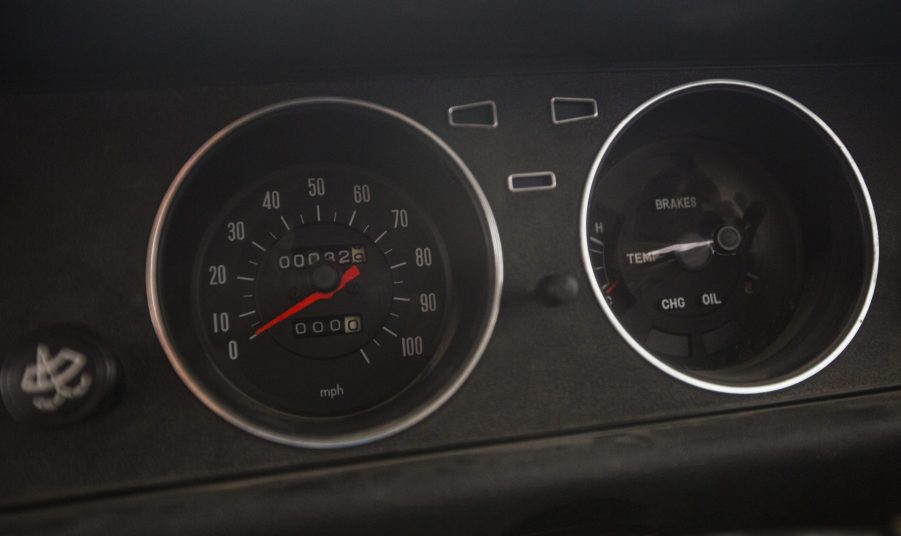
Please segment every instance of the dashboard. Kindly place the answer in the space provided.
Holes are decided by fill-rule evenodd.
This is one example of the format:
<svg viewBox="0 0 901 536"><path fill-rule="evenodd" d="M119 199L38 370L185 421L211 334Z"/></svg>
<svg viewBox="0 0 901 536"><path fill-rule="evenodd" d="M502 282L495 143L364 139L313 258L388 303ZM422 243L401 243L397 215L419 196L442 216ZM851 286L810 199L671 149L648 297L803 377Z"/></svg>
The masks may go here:
<svg viewBox="0 0 901 536"><path fill-rule="evenodd" d="M901 353L897 224L901 137L899 7L892 3L600 2L445 4L430 1L382 6L366 2L196 6L11 6L4 12L0 120L0 240L5 250L0 297L0 532L12 534L180 533L683 534L810 529L896 535L901 511Z"/></svg>

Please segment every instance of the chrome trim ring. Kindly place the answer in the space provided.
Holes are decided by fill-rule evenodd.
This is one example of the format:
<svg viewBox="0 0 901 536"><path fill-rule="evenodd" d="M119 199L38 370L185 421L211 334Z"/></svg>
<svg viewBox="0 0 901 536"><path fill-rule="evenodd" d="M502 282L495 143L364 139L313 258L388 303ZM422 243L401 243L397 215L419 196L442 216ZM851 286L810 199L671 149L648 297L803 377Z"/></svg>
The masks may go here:
<svg viewBox="0 0 901 536"><path fill-rule="evenodd" d="M499 233L492 211L482 190L472 173L452 148L426 127L409 117L387 107L361 100L339 97L309 97L278 103L247 114L220 130L199 148L183 166L167 190L155 218L148 247L145 280L148 304L155 333L173 368L190 391L207 407L226 421L243 430L264 439L289 446L324 449L356 446L372 442L406 430L429 416L453 396L470 375L479 361L491 337L497 318L503 281L503 263ZM165 325L159 301L157 283L157 263L163 227L175 196L184 181L197 163L221 140L232 132L264 115L285 109L309 104L338 104L363 108L383 114L408 125L435 144L459 168L476 198L487 225L494 268L488 314L471 353L466 358L451 382L441 388L436 395L401 418L359 431L334 436L324 439L286 433L246 418L237 412L199 381L176 351Z"/></svg>
<svg viewBox="0 0 901 536"><path fill-rule="evenodd" d="M774 89L751 82L729 79L709 79L680 85L658 94L640 105L621 121L608 137L593 163L584 189L579 218L582 261L593 292L603 311L615 329L631 348L651 364L676 379L699 388L722 393L747 395L765 393L787 388L797 384L811 377L833 362L849 344L858 331L867 313L873 297L878 272L879 252L878 230L871 198L858 167L845 146L825 122L813 112L794 99ZM832 141L844 157L857 180L864 202L872 231L872 268L865 298L858 315L845 336L832 351L813 365L804 369L795 375L775 382L750 386L740 386L711 382L692 376L674 368L651 354L627 332L608 305L593 273L589 255L587 225L590 197L599 171L609 151L623 130L648 109L657 103L675 94L691 89L707 86L728 86L752 89L771 96L793 107L815 123Z"/></svg>

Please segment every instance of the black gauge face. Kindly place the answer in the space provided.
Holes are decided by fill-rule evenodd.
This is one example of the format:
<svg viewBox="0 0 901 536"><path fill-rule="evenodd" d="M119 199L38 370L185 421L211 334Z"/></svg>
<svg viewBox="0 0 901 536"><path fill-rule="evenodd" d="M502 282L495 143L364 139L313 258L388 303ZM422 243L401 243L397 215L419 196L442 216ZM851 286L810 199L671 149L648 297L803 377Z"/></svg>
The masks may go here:
<svg viewBox="0 0 901 536"><path fill-rule="evenodd" d="M445 332L444 310L451 288L447 273L445 248L432 223L410 199L368 174L338 167L318 166L291 170L240 196L214 229L201 262L199 324L217 365L232 382L276 408L312 415L341 415L374 406L402 390L435 358Z"/></svg>
<svg viewBox="0 0 901 536"><path fill-rule="evenodd" d="M581 218L584 262L593 290L605 314L628 345L655 367L686 383L718 392L752 394L788 387L806 379L833 361L856 333L872 296L878 253L872 207L863 180L840 141L818 117L798 103L773 90L749 82L716 80L693 83L665 92L641 105L617 127L597 157L584 194Z"/></svg>
<svg viewBox="0 0 901 536"><path fill-rule="evenodd" d="M275 408L312 415L342 415L371 407L402 391L436 356L445 331L444 313L450 288L444 246L432 223L412 201L383 182L361 171L327 166L292 169L242 195L214 229L200 265L198 323L219 369L234 383Z"/></svg>
<svg viewBox="0 0 901 536"><path fill-rule="evenodd" d="M157 216L148 257L148 293L153 323L162 345L180 378L204 404L234 425L263 438L291 445L321 448L356 445L391 435L418 423L448 400L473 370L491 334L498 309L502 268L497 232L489 208L474 177L448 146L414 120L375 104L339 98L313 98L276 105L248 115L219 132L189 160L171 186Z"/></svg>
<svg viewBox="0 0 901 536"><path fill-rule="evenodd" d="M786 202L774 187L774 179L749 159L725 147L695 142L678 141L643 147L612 167L599 185L589 212L589 252L594 273L610 309L633 338L654 354L664 355L692 370L723 369L755 358L783 332L797 307L802 286L803 263L797 226Z"/></svg>

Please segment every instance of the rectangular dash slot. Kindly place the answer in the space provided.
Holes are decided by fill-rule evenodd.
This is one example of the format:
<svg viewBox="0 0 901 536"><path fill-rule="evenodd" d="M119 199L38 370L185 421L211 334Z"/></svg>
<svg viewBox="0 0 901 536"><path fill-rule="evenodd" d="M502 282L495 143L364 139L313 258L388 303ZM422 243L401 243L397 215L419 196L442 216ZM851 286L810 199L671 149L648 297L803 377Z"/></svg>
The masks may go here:
<svg viewBox="0 0 901 536"><path fill-rule="evenodd" d="M457 127L492 128L496 128L498 125L496 104L492 101L483 101L475 103L455 106L448 109L448 117L450 126Z"/></svg>
<svg viewBox="0 0 901 536"><path fill-rule="evenodd" d="M531 173L512 174L508 178L508 186L510 191L518 193L522 192L544 190L549 190L556 187L556 178L554 172L535 172Z"/></svg>
<svg viewBox="0 0 901 536"><path fill-rule="evenodd" d="M598 117L598 109L597 102L591 98L580 98L555 97L551 99L552 122L555 124L561 124L590 119Z"/></svg>

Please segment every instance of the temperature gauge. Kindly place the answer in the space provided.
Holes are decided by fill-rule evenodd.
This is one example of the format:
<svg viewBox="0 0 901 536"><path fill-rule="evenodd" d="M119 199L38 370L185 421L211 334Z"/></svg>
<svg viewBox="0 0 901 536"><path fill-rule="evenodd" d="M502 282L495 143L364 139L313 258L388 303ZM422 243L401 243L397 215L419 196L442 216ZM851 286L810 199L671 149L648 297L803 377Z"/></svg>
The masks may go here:
<svg viewBox="0 0 901 536"><path fill-rule="evenodd" d="M769 88L742 81L714 80L685 85L666 92L641 105L615 129L595 161L584 195L581 218L584 263L600 306L624 340L650 363L678 379L699 387L727 393L759 393L787 387L806 379L833 361L856 333L872 296L879 250L872 206L863 180L844 146L820 119L796 101Z"/></svg>
<svg viewBox="0 0 901 536"><path fill-rule="evenodd" d="M766 186L774 182L759 166L727 148L703 143L678 141L647 146L619 162L604 179L603 192L591 208L588 250L594 273L605 300L620 323L651 353L667 356L695 369L714 369L747 360L776 339L790 321L800 300L802 267L799 227L785 199L775 190Z"/></svg>

